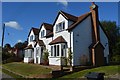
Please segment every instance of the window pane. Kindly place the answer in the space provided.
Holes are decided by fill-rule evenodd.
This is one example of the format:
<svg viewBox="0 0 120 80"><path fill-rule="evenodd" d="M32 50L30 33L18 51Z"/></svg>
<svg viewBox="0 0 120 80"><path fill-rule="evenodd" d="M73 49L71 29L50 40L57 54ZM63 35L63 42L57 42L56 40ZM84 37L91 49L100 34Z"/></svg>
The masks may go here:
<svg viewBox="0 0 120 80"><path fill-rule="evenodd" d="M56 25L56 33L58 30L58 25Z"/></svg>
<svg viewBox="0 0 120 80"><path fill-rule="evenodd" d="M59 56L59 45L57 45L57 56Z"/></svg>
<svg viewBox="0 0 120 80"><path fill-rule="evenodd" d="M59 31L63 30L62 29L62 23L59 23Z"/></svg>
<svg viewBox="0 0 120 80"><path fill-rule="evenodd" d="M54 47L54 55L56 58L56 44Z"/></svg>
<svg viewBox="0 0 120 80"><path fill-rule="evenodd" d="M63 31L65 28L65 22L63 22L62 27Z"/></svg>
<svg viewBox="0 0 120 80"><path fill-rule="evenodd" d="M51 56L53 56L53 46L51 46Z"/></svg>
<svg viewBox="0 0 120 80"><path fill-rule="evenodd" d="M43 32L43 38L45 34L45 33L44 29Z"/></svg>
<svg viewBox="0 0 120 80"><path fill-rule="evenodd" d="M64 45L62 45L61 50L61 56L65 56L66 52L66 46Z"/></svg>

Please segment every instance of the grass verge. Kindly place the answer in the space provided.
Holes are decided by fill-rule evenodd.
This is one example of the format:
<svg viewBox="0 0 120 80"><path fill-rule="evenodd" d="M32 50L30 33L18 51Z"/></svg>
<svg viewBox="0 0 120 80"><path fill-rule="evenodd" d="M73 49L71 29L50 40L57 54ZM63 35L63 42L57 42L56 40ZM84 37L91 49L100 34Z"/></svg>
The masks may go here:
<svg viewBox="0 0 120 80"><path fill-rule="evenodd" d="M73 73L68 75L66 75L60 78L84 78L85 75L90 72L100 72L105 73L105 77L110 78L111 75L120 74L117 72L120 72L120 68L119 70L120 66L120 65L115 65L117 66L104 66L96 68L83 70L78 72Z"/></svg>
<svg viewBox="0 0 120 80"><path fill-rule="evenodd" d="M47 74L51 72L51 69L43 67L39 65L35 64L30 64L19 62L14 62L5 64L2 65L3 67L4 68L14 72L22 75L27 77L31 77L36 75Z"/></svg>

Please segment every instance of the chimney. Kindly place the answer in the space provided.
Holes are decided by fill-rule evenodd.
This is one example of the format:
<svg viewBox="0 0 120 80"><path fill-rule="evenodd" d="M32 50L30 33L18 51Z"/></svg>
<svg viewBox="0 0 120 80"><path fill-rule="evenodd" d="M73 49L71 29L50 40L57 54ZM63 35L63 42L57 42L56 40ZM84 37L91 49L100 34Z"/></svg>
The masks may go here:
<svg viewBox="0 0 120 80"><path fill-rule="evenodd" d="M90 6L90 10L92 14L92 18L93 26L93 43L95 43L100 40L99 31L99 23L98 10L98 6L93 2L92 1L92 6Z"/></svg>

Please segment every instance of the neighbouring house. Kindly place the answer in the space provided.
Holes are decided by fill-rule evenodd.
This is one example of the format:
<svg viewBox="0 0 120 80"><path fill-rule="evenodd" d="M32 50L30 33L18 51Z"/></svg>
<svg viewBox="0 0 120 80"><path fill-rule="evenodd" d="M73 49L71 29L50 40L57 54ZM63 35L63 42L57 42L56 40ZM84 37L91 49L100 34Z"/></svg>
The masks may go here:
<svg viewBox="0 0 120 80"><path fill-rule="evenodd" d="M28 45L26 48L25 53L24 62L28 63L32 60L35 62L33 63L39 64L43 63L43 50L44 48L48 49L49 55L49 64L52 65L65 65L65 61L60 59L62 58L60 57L68 57L68 49L71 49L72 53L72 66L85 65L91 64L91 65L95 66L99 66L104 65L109 62L108 57L109 53L109 49L108 36L107 36L105 31L100 23L98 13L98 7L96 4L92 3L92 5L90 8L90 12L88 12L80 16L75 16L62 11L59 11L59 12L53 24L43 23L40 28L41 29L33 28L31 29L28 36Z"/></svg>

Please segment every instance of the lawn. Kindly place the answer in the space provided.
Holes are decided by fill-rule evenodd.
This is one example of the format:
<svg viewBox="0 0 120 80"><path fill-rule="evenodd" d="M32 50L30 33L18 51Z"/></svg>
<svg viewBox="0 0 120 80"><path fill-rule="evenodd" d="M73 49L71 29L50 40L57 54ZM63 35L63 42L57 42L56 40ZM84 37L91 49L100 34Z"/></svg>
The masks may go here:
<svg viewBox="0 0 120 80"><path fill-rule="evenodd" d="M30 64L19 62L12 62L14 63L9 63L1 65L3 66L3 67L16 73L18 73L25 76L30 77L31 77L36 75L47 74L51 72L51 69L43 67L37 64Z"/></svg>
<svg viewBox="0 0 120 80"><path fill-rule="evenodd" d="M120 65L116 65L118 66L105 66L91 69L88 69L77 72L67 75L66 75L60 78L84 78L85 75L90 72L100 72L105 73L105 77L108 78L110 78L112 74L113 75L118 74L119 71L120 73L120 66ZM119 76L120 74L119 72Z"/></svg>

